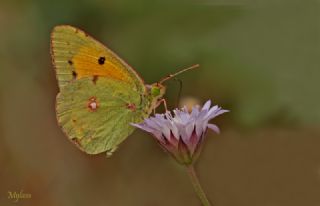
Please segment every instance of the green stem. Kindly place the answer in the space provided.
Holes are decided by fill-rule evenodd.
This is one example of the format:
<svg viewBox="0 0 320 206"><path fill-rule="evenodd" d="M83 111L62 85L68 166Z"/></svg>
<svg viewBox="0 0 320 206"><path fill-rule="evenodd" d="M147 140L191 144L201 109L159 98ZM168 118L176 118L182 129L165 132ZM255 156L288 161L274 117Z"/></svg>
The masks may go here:
<svg viewBox="0 0 320 206"><path fill-rule="evenodd" d="M211 206L211 205L204 191L201 186L198 178L194 169L193 165L189 165L188 167L187 165L187 171L190 178L195 191L199 198L203 206Z"/></svg>

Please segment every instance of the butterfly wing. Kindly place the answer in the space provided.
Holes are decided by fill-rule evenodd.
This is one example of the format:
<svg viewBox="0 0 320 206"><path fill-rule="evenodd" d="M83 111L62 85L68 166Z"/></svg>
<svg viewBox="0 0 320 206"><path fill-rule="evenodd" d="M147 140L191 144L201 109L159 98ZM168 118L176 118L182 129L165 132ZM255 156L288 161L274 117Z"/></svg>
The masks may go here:
<svg viewBox="0 0 320 206"><path fill-rule="evenodd" d="M57 116L60 124L70 140L71 140L82 150L90 154L95 154L107 151L113 151L126 137L132 133L134 129L129 123L132 122L140 122L145 114L138 106L142 107L140 93L132 91L129 84L120 83L116 80L105 78L100 79L95 83L86 77L68 84L57 96Z"/></svg>
<svg viewBox="0 0 320 206"><path fill-rule="evenodd" d="M133 132L134 128L130 126L129 122L139 122L146 114L145 109L148 103L145 97L146 90L143 82L136 72L110 50L79 29L69 26L58 26L53 29L51 43L53 63L56 69L56 74L60 91L57 97L57 103L56 108L58 121L66 135L82 150L90 154L95 154L107 151L113 151L127 136Z"/></svg>
<svg viewBox="0 0 320 206"><path fill-rule="evenodd" d="M112 51L99 42L94 39L84 32L77 28L66 25L62 25L54 27L51 37L51 50L53 62L56 69L56 76L58 81L59 89L73 80L77 80L86 77L91 77L100 76L119 80L130 84L143 91L144 89L144 82L134 70Z"/></svg>

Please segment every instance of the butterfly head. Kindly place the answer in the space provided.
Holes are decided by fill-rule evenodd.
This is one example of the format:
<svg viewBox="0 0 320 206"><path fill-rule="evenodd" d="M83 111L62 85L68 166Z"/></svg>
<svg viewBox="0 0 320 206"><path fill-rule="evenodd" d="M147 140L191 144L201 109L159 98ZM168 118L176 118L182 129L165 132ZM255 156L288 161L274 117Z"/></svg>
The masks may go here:
<svg viewBox="0 0 320 206"><path fill-rule="evenodd" d="M155 84L147 85L147 87L149 94L152 98L153 99L161 99L165 93L166 89L167 88L163 85L159 83L153 83Z"/></svg>

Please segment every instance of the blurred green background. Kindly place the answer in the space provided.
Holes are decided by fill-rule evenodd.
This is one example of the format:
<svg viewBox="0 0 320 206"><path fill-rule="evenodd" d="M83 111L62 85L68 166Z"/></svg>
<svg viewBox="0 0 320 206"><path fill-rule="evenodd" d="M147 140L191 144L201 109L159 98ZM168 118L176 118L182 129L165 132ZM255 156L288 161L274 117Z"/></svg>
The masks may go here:
<svg viewBox="0 0 320 206"><path fill-rule="evenodd" d="M320 206L320 97L319 93L320 61L320 2L316 0L303 1L295 0L155 0L118 1L88 0L37 0L0 0L0 106L0 205L61 206L84 205L106 206L135 205L139 206L174 205L200 205L184 170L178 166L160 149L152 138L138 130L124 142L112 158L106 159L105 155L89 156L81 152L65 137L57 124L55 114L55 97L58 91L49 51L50 32L54 25L70 24L81 28L106 44L137 70L148 84L182 68L199 62L202 68L178 76L183 82L182 99L193 99L202 103L208 99L232 111L214 120L223 132L218 136L208 132L205 148L196 166L200 179L211 201L217 206ZM171 81L168 85L168 101L170 109L175 107L179 88L178 83ZM21 191L32 194L32 199L23 199L16 203L8 199L8 191Z"/></svg>

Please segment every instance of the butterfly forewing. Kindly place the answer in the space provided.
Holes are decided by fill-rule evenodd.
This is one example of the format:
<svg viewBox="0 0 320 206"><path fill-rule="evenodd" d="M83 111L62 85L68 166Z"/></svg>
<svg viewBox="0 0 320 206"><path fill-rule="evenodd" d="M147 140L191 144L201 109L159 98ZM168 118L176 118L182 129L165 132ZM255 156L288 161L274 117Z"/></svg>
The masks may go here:
<svg viewBox="0 0 320 206"><path fill-rule="evenodd" d="M115 79L131 84L136 89L142 93L144 90L144 84L142 80L134 70L113 52L102 44L91 37L81 30L71 26L64 25L54 27L51 37L51 49L53 61L56 69L56 74L58 82L60 88L69 83L70 81L80 79L84 77L103 77Z"/></svg>

